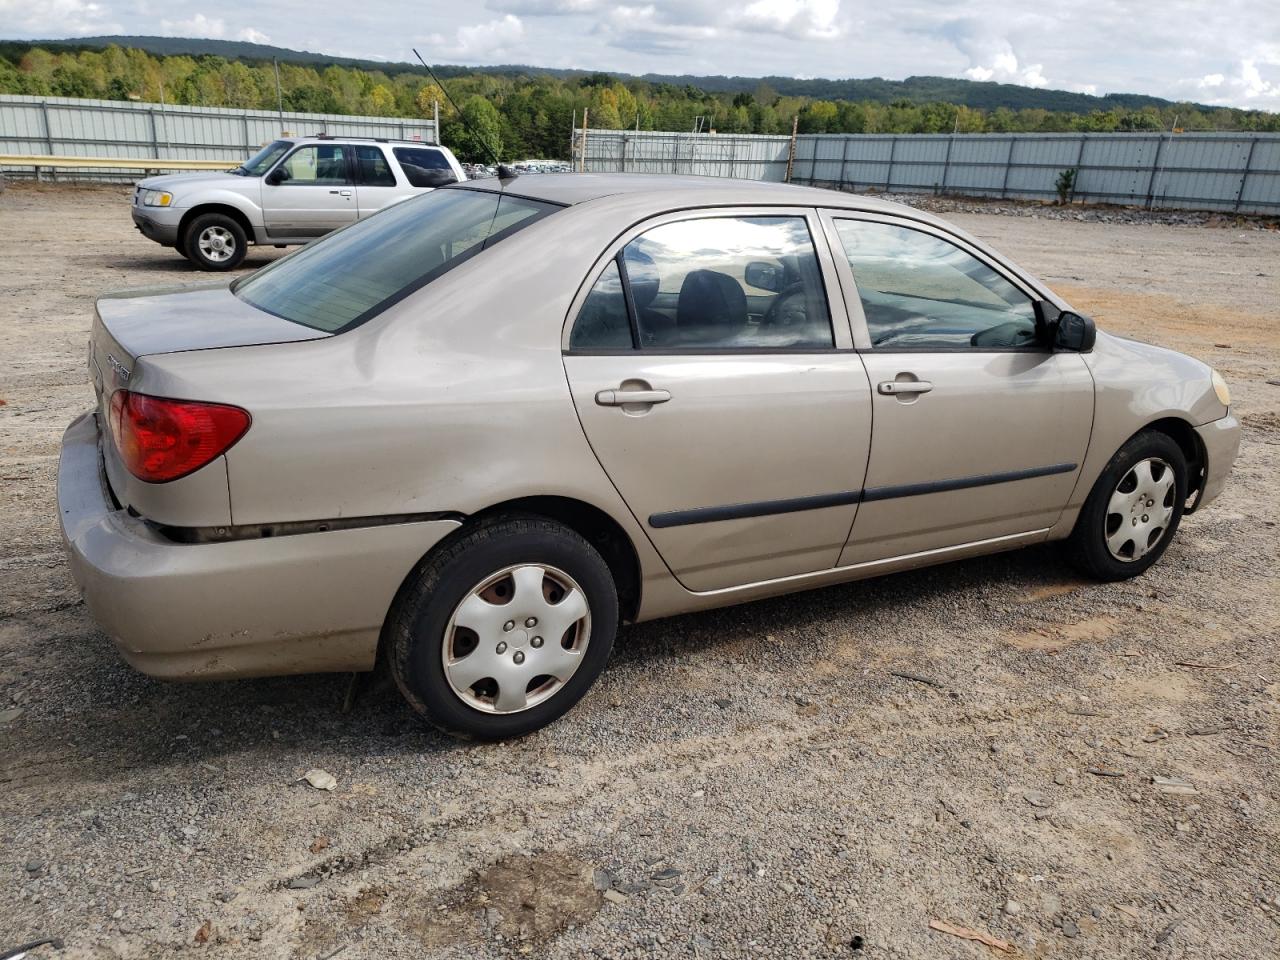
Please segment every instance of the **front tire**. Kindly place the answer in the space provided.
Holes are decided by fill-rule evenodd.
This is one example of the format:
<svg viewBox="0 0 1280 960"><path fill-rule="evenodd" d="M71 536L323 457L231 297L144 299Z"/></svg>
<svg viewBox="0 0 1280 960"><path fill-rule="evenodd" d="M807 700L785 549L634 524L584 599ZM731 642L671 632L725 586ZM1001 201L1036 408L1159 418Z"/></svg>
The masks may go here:
<svg viewBox="0 0 1280 960"><path fill-rule="evenodd" d="M207 213L196 217L189 225L181 242L187 259L201 269L220 272L234 269L242 262L247 252L247 237L243 228L232 217L219 213Z"/></svg>
<svg viewBox="0 0 1280 960"><path fill-rule="evenodd" d="M1179 525L1187 495L1187 468L1185 456L1176 442L1166 434L1146 430L1130 439L1112 458L1089 494L1068 544L1074 564L1086 574L1104 582L1133 578L1149 569L1165 552Z"/></svg>
<svg viewBox="0 0 1280 960"><path fill-rule="evenodd" d="M411 706L429 723L453 735L485 741L524 735L561 717L585 694L608 662L618 624L618 598L611 572L599 553L582 537L559 523L536 517L507 517L481 522L423 560L398 599L388 624L388 656L393 677Z"/></svg>

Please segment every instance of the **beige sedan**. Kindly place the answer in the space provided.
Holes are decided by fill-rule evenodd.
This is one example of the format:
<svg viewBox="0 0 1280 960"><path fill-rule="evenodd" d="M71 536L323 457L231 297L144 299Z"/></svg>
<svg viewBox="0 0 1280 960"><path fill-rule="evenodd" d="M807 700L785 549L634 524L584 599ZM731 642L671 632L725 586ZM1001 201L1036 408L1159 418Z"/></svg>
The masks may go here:
<svg viewBox="0 0 1280 960"><path fill-rule="evenodd" d="M66 547L91 611L131 664L155 676L179 679L370 669L381 652L413 707L441 729L491 739L535 730L569 710L604 669L620 625L1059 539L1086 572L1105 581L1141 575L1166 551L1182 516L1220 493L1237 452L1239 430L1223 379L1194 358L1098 332L1041 282L965 233L925 213L865 197L771 184L686 178L567 175L483 181L441 189L342 230L233 284L105 298L97 306L89 361L100 403L70 426L63 441L58 490Z"/></svg>

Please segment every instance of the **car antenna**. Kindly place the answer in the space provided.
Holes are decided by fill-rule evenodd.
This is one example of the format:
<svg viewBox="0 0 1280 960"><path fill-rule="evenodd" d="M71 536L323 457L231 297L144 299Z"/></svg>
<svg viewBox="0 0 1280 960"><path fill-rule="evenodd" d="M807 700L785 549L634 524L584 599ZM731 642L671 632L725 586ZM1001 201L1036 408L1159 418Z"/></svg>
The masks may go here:
<svg viewBox="0 0 1280 960"><path fill-rule="evenodd" d="M425 69L433 81L442 91L461 121L476 140L481 143L485 150L492 159L497 168L500 185L504 186L507 181L515 179L518 175L516 171L501 162L497 154L486 139L480 136L467 120L447 89L415 48L411 48L414 54ZM435 131L438 139L440 131Z"/></svg>

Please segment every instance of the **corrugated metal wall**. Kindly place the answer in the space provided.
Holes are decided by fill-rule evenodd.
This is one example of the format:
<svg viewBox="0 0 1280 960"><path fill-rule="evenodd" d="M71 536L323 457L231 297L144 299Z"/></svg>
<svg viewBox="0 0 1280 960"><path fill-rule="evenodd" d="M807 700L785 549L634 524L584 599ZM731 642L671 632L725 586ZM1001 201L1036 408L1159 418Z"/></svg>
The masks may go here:
<svg viewBox="0 0 1280 960"><path fill-rule="evenodd" d="M0 95L0 154L15 154L241 161L281 134L310 135L322 132L337 135L413 139L436 143L434 123L428 119L349 116L198 107L137 102L6 95Z"/></svg>
<svg viewBox="0 0 1280 960"><path fill-rule="evenodd" d="M1038 199L1056 198L1055 180L1063 169L1078 169L1074 199L1141 206L1280 214L1280 134L1204 134L1134 133L1122 134L821 135L797 136L791 181L848 189ZM588 170L675 173L781 181L785 179L790 137L593 130L587 131L586 166ZM581 133L574 138L575 165L581 156Z"/></svg>

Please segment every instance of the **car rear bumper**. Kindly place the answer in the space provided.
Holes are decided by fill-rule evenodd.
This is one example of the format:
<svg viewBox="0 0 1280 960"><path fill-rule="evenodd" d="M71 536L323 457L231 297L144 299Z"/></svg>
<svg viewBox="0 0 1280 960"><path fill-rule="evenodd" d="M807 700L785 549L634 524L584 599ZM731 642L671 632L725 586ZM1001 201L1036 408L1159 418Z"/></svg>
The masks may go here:
<svg viewBox="0 0 1280 960"><path fill-rule="evenodd" d="M382 625L400 584L423 555L460 524L454 520L437 520L225 542L192 544L174 542L114 504L102 472L97 417L89 412L72 423L63 437L57 488L60 520L71 569L93 617L116 644L127 661L142 672L167 679L203 679L371 669Z"/></svg>
<svg viewBox="0 0 1280 960"><path fill-rule="evenodd" d="M1241 431L1239 420L1234 416L1230 415L1198 427L1196 431L1204 447L1207 462L1203 489L1195 504L1195 508L1199 509L1219 496L1225 486L1227 478L1239 451Z"/></svg>
<svg viewBox="0 0 1280 960"><path fill-rule="evenodd" d="M132 218L139 231L149 239L166 246L175 246L178 240L181 212L176 210L163 210L163 208L141 208L135 205L132 209ZM154 210L164 212L150 212Z"/></svg>

